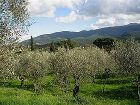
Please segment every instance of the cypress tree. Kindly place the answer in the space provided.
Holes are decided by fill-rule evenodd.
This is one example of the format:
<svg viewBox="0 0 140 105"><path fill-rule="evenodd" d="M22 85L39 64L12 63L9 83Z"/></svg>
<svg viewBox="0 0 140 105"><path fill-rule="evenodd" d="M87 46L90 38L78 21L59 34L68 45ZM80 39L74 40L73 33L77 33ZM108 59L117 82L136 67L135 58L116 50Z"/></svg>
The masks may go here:
<svg viewBox="0 0 140 105"><path fill-rule="evenodd" d="M31 51L35 50L34 49L34 45L33 38L31 35L31 44L30 42Z"/></svg>

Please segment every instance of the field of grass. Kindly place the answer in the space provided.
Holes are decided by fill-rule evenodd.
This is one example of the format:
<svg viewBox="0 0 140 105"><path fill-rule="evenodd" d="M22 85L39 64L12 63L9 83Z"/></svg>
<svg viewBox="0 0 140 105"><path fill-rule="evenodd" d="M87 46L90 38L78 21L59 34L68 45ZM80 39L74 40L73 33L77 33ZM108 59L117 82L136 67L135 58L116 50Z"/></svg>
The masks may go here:
<svg viewBox="0 0 140 105"><path fill-rule="evenodd" d="M74 98L72 95L72 90L73 84L70 84L69 88L68 86L68 92L66 93L63 92L59 86L54 84L52 76L47 76L47 77L43 79L43 83L41 84L45 84L41 87L43 87L41 93L37 94L32 90L32 86L30 82L26 81L25 86L24 88L20 88L20 83L17 79L17 81L10 81L6 83L0 83L0 105L137 105L137 94L136 87L132 85L131 80L127 78L122 79L109 79L107 80L104 93L102 93L102 89L103 85L101 81L100 80L96 80L96 83L86 83L81 85L80 87L80 91L78 95L78 97Z"/></svg>

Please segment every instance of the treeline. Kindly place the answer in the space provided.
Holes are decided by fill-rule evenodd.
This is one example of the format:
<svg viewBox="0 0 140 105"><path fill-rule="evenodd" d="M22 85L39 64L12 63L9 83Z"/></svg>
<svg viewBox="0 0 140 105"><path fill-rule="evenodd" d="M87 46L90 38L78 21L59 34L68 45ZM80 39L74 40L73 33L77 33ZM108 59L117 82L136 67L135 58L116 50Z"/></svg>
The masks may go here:
<svg viewBox="0 0 140 105"><path fill-rule="evenodd" d="M113 45L115 40L110 38L97 38L97 39L93 41L93 43L87 45L83 45L85 46L79 44L78 41L75 41L70 39L54 42L52 42L47 44L41 45L35 44L35 43L32 37L31 38L30 42L31 41L30 47L31 45L31 50L36 49L46 49L51 52L54 52L58 50L58 48L65 48L66 50L75 48L76 47L84 46L82 47L91 46L92 44L100 48L100 49L104 49L109 52L113 49L114 46Z"/></svg>
<svg viewBox="0 0 140 105"><path fill-rule="evenodd" d="M52 42L47 44L41 45L36 44L33 39L31 36L31 45L30 43L31 49L45 49L50 52L54 52L58 50L58 48L64 48L68 50L68 49L72 49L79 46L79 43L70 39L68 39L60 41Z"/></svg>
<svg viewBox="0 0 140 105"><path fill-rule="evenodd" d="M71 49L72 49L78 46L78 42L74 41L70 40L72 39L66 39L68 40L64 40L50 43L50 52L55 52L55 51L59 49L57 48L65 48L66 50Z"/></svg>

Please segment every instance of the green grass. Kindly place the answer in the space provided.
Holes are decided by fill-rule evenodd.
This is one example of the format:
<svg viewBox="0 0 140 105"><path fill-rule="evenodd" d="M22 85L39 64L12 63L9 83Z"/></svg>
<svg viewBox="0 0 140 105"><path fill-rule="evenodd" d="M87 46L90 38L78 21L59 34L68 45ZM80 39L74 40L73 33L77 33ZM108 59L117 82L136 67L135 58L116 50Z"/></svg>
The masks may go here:
<svg viewBox="0 0 140 105"><path fill-rule="evenodd" d="M0 83L0 105L137 105L137 94L136 87L131 84L131 80L127 78L121 79L109 79L107 80L104 93L102 93L102 86L103 88L102 82L98 79L95 84L93 83L86 83L81 85L79 94L78 95L76 98L72 97L72 90L73 84L70 84L69 88L67 93L64 93L59 86L54 84L52 76L48 76L44 78L43 77L42 82L43 86L42 91L40 94L36 94L32 89L33 86L32 85L29 81L26 81L24 89L19 87L20 83L17 79L17 81L10 81L6 83Z"/></svg>

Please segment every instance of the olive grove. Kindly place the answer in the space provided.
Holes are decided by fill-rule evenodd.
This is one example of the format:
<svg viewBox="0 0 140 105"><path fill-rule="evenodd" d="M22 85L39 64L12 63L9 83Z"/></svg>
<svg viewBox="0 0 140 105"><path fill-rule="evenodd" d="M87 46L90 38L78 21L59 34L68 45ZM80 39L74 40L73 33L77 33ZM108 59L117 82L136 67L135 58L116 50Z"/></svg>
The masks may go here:
<svg viewBox="0 0 140 105"><path fill-rule="evenodd" d="M104 40L96 40L94 44L100 45L97 47L93 46L82 48L84 47L76 47L74 43L70 39L66 41L57 42L57 51L54 42L51 43L50 52L42 50L37 50L33 48L33 39L31 36L31 50L22 46L21 47L12 42L16 42L19 37L24 34L28 31L28 26L30 25L28 20L29 18L29 14L27 9L28 1L26 0L0 0L0 82L5 82L11 80L18 80L21 87L24 88L25 84L25 80L30 81L32 84L36 92L41 90L42 86L41 82L43 77L47 77L50 73L54 78L55 76L55 81L61 88L65 92L67 92L71 82L73 85L73 96L75 97L78 93L82 83L89 82L95 83L96 76L100 75L103 82L103 93L105 88L105 83L110 73L117 75L130 76L137 77L136 85L138 90L139 102L140 104L140 74L139 70L140 64L140 43L131 38L127 40L116 41L108 39L104 39L108 41L104 43L103 42L101 46L99 41L104 42ZM107 49L103 49L104 46Z"/></svg>
<svg viewBox="0 0 140 105"><path fill-rule="evenodd" d="M87 48L76 48L66 51L68 50L63 49L63 48L58 50L58 52L54 53L52 53L52 55L49 60L51 70L53 70L54 74L55 74L58 81L61 86L66 88L70 80L68 79L72 77L74 81L74 86L78 86L82 83L86 81L87 78L92 77L94 80L95 75L100 74L98 73L103 73L106 68L110 68L108 69L113 70L116 68L116 65L113 59L108 53L103 50L98 49L100 48L89 47Z"/></svg>

